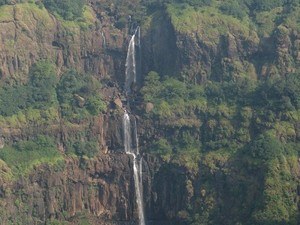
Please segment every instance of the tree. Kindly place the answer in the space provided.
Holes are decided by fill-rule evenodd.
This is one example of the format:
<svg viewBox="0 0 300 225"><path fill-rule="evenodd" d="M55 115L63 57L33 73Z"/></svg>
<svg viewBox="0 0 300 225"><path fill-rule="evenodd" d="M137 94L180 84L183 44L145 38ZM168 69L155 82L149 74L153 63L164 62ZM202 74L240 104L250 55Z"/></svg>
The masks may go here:
<svg viewBox="0 0 300 225"><path fill-rule="evenodd" d="M252 142L249 150L252 157L266 162L276 158L283 151L282 143L279 141L274 137L269 134L264 134L260 135Z"/></svg>
<svg viewBox="0 0 300 225"><path fill-rule="evenodd" d="M160 81L160 77L158 73L154 71L152 71L148 73L148 74L145 78L145 82L144 86L141 91L143 93L145 101L151 102L154 101L154 100L160 92L162 88L162 85Z"/></svg>
<svg viewBox="0 0 300 225"><path fill-rule="evenodd" d="M235 0L228 0L230 1L226 1L222 2L221 7L220 5L220 10L224 13L228 15L232 15L234 17L241 19L247 15L247 8L242 2Z"/></svg>
<svg viewBox="0 0 300 225"><path fill-rule="evenodd" d="M57 87L57 95L61 108L62 115L70 118L76 115L83 115L89 113L92 115L96 115L106 110L106 105L102 98L100 93L101 85L99 81L93 77L85 74L80 74L73 70L71 70L62 75L61 79Z"/></svg>
<svg viewBox="0 0 300 225"><path fill-rule="evenodd" d="M46 8L52 12L56 12L57 13L65 19L68 20L74 20L77 18L81 17L83 13L83 9L85 4L85 0L44 0L44 4Z"/></svg>
<svg viewBox="0 0 300 225"><path fill-rule="evenodd" d="M172 147L168 142L166 139L162 138L155 142L152 148L154 152L160 155L165 161L169 161L171 157L172 153Z"/></svg>
<svg viewBox="0 0 300 225"><path fill-rule="evenodd" d="M273 1L267 0L246 0L244 1L249 4L252 9L260 11L265 11L270 10L274 8L282 6L288 2L288 0L271 0Z"/></svg>
<svg viewBox="0 0 300 225"><path fill-rule="evenodd" d="M41 61L35 64L34 64L29 73L30 78L29 83L29 87L32 93L31 94L31 95L30 101L34 108L44 108L48 106L52 105L57 102L56 92L55 90L57 82L57 78L54 65L46 61Z"/></svg>
<svg viewBox="0 0 300 225"><path fill-rule="evenodd" d="M19 111L26 108L28 104L28 101L29 91L28 87L24 85L10 86L7 85L0 89L0 114L6 116L10 116L17 113Z"/></svg>
<svg viewBox="0 0 300 225"><path fill-rule="evenodd" d="M93 115L96 115L100 113L100 112L104 112L106 109L106 105L101 98L101 96L99 95L95 96L92 96L88 99L87 104L87 108L89 112Z"/></svg>

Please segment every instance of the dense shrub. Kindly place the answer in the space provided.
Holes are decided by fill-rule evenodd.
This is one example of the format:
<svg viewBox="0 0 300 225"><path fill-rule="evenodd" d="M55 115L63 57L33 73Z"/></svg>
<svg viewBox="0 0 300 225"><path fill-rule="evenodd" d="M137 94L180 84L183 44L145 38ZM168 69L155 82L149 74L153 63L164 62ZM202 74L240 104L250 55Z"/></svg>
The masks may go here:
<svg viewBox="0 0 300 225"><path fill-rule="evenodd" d="M46 61L40 61L34 65L30 71L29 75L30 77L29 86L31 93L31 95L29 101L35 109L36 108L40 108L40 109L48 107L56 103L57 102L56 91L57 78L55 69L54 65Z"/></svg>
<svg viewBox="0 0 300 225"><path fill-rule="evenodd" d="M272 9L276 7L278 7L283 6L286 2L287 4L287 0L271 0L273 1L267 0L253 0L252 6L253 8L258 10L260 11L264 11Z"/></svg>
<svg viewBox="0 0 300 225"><path fill-rule="evenodd" d="M78 117L84 117L88 113L92 115L96 115L101 112L106 110L106 105L102 99L100 92L101 85L99 81L94 78L93 77L77 73L76 71L70 71L62 75L61 79L57 87L57 94L58 100L61 106L61 111L63 116L70 119Z"/></svg>
<svg viewBox="0 0 300 225"><path fill-rule="evenodd" d="M276 158L277 157L283 152L283 148L281 143L274 137L268 134L263 134L259 136L250 144L249 150L252 157L261 160L265 161L269 161Z"/></svg>
<svg viewBox="0 0 300 225"><path fill-rule="evenodd" d="M57 13L65 19L68 20L74 20L77 18L81 17L83 13L83 9L86 1L84 0L44 0L44 4L46 8L52 12L56 12Z"/></svg>
<svg viewBox="0 0 300 225"><path fill-rule="evenodd" d="M75 154L81 157L83 156L87 156L87 157L91 158L95 156L99 150L99 146L98 142L94 141L85 141L83 142L78 142L74 143L73 147L74 145Z"/></svg>
<svg viewBox="0 0 300 225"><path fill-rule="evenodd" d="M0 88L0 114L4 116L11 116L29 107L39 109L44 109L48 108L53 105L57 102L56 95L55 87L57 82L55 70L53 65L48 62L42 61L35 64L31 69L29 75L29 82L26 84L11 85L5 84Z"/></svg>
<svg viewBox="0 0 300 225"><path fill-rule="evenodd" d="M173 152L172 151L172 147L168 142L166 139L162 138L155 142L151 148L155 154L156 153L159 154L165 161L169 161L171 156Z"/></svg>
<svg viewBox="0 0 300 225"><path fill-rule="evenodd" d="M270 10L274 8L282 6L288 3L288 4L292 4L298 0L271 0L273 1L267 0L243 0L244 4L248 6L251 10L261 11L265 11Z"/></svg>
<svg viewBox="0 0 300 225"><path fill-rule="evenodd" d="M161 90L162 86L161 82L160 81L160 77L158 73L153 71L149 72L145 79L145 84L141 91L142 91L143 94L146 101L153 102Z"/></svg>
<svg viewBox="0 0 300 225"><path fill-rule="evenodd" d="M0 88L0 114L3 116L10 116L17 113L21 110L26 108L29 105L28 100L29 90L28 86L23 85L19 85L13 86L5 85L4 87Z"/></svg>
<svg viewBox="0 0 300 225"><path fill-rule="evenodd" d="M150 11L153 10L154 10L165 5L166 4L172 4L177 3L185 5L190 5L196 7L208 6L211 5L212 1L213 0L142 0L143 4L147 6Z"/></svg>
<svg viewBox="0 0 300 225"><path fill-rule="evenodd" d="M221 4L220 9L224 14L231 15L236 18L241 19L247 15L247 7L240 1L235 0L231 0L229 1L225 1Z"/></svg>
<svg viewBox="0 0 300 225"><path fill-rule="evenodd" d="M38 136L36 139L27 141L20 141L11 146L4 147L0 152L0 159L4 160L8 165L8 166L12 168L14 173L18 175L26 175L33 167L42 163L56 164L62 157L58 151L55 143L54 139L46 136Z"/></svg>
<svg viewBox="0 0 300 225"><path fill-rule="evenodd" d="M255 104L261 107L267 108L275 112L282 111L288 111L298 109L300 109L300 92L299 88L300 82L300 78L299 74L290 74L283 78L271 78L261 83L259 87L256 92L255 96L257 100Z"/></svg>
<svg viewBox="0 0 300 225"><path fill-rule="evenodd" d="M212 2L212 0L177 0L177 2L184 3L186 3L192 6L198 6L196 7L206 6L210 5Z"/></svg>

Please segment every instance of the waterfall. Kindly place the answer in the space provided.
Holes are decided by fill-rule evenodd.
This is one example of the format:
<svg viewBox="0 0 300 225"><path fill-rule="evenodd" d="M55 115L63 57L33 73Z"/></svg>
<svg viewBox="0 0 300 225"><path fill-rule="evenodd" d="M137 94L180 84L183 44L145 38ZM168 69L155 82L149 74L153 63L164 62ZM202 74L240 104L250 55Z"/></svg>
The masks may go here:
<svg viewBox="0 0 300 225"><path fill-rule="evenodd" d="M142 159L140 159L140 164L137 163L139 156L140 158L138 146L137 130L136 121L134 123L134 132L136 144L136 149L132 148L132 140L131 125L130 118L126 110L125 110L123 118L124 141L125 153L133 156L133 163L134 181L136 198L136 202L138 207L139 223L141 225L145 225L145 221L144 214L143 206L142 185L142 167L141 165Z"/></svg>
<svg viewBox="0 0 300 225"><path fill-rule="evenodd" d="M140 184L139 182L141 192L141 199L143 199L143 190L142 175L142 161L143 163L142 157L140 157L139 166L139 172ZM134 131L135 139L136 149L136 153L137 155L141 154L139 152L139 148L137 131L137 127L136 118L134 121Z"/></svg>
<svg viewBox="0 0 300 225"><path fill-rule="evenodd" d="M102 46L105 50L106 48L106 39L103 31L101 31L102 41Z"/></svg>
<svg viewBox="0 0 300 225"><path fill-rule="evenodd" d="M125 76L126 74L125 81L125 92L130 94L132 85L136 83L136 72L137 74L136 65L136 46L140 46L140 29L138 26L135 31L130 40L127 53L126 62L126 67ZM137 38L137 42L136 40Z"/></svg>
<svg viewBox="0 0 300 225"><path fill-rule="evenodd" d="M130 118L126 110L125 110L123 118L124 140L125 153L133 156L133 166L135 191L136 197L136 201L138 209L139 221L139 225L145 225L145 222L143 206L143 196L142 192L143 188L142 181L142 158L140 157L138 141L137 128L136 120L134 120L134 133L131 132L131 125ZM137 81L137 76L136 78L137 73L136 56L136 46L140 47L140 29L141 28L137 27L129 43L126 60L125 83L125 92L126 94L130 93L132 89L132 85L134 85ZM135 149L132 144L133 140L136 147ZM134 139L132 139L132 134L134 135Z"/></svg>

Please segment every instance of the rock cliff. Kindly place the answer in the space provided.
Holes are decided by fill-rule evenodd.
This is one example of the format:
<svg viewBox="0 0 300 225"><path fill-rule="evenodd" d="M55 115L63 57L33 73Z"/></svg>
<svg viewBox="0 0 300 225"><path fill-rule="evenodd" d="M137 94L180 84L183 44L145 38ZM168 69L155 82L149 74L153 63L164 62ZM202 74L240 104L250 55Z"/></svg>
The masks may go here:
<svg viewBox="0 0 300 225"><path fill-rule="evenodd" d="M1 224L9 224L8 221L17 224L23 221L23 224L44 224L44 222L53 219L76 221L76 216L84 213L94 222L91 224L126 224L130 221L137 221L138 219L134 188L132 161L131 157L125 154L110 154L96 157L95 159L87 159L67 158L65 162L55 167L44 165L34 169L28 179L21 179L15 182L9 183L5 183L1 182L1 208L6 210L1 212ZM148 220L154 220L156 224L169 224L172 219L176 219L177 213L185 208L188 203L188 194L185 185L187 178L183 170L164 168L161 161L155 157L145 155L143 162L143 182L145 201L145 206ZM181 176L181 179L168 180L168 176ZM170 222L162 222L165 220Z"/></svg>
<svg viewBox="0 0 300 225"><path fill-rule="evenodd" d="M58 78L66 71L72 69L97 77L104 84L100 91L108 107L107 111L75 122L66 121L57 111L57 116L53 121L43 124L27 123L22 125L1 127L1 145L12 145L23 140L31 140L41 134L53 137L64 160L54 165L42 163L36 166L24 177L12 177L13 171L4 161L0 160L0 224L55 224L63 221L67 224L89 224L118 225L137 224L137 209L135 198L131 157L123 153L122 107L130 101L132 113L136 113L139 127L138 131L143 158L143 193L148 224L159 225L191 224L192 212L197 221L201 220L205 225L222 220L224 225L243 222L246 224L257 206L253 199L264 199L264 187L268 185L266 171L278 174L277 180L283 179L279 171L286 171L290 180L279 187L281 194L287 188L292 194L286 197L299 208L300 188L299 189L300 167L299 160L290 159L288 154L274 162L274 167L267 168L265 164L259 166L242 158L239 153L220 155L215 152L202 152L197 171L177 163L182 159L166 160L155 154L145 154L153 141L168 136L178 140L186 130L199 140L204 142L232 135L232 129L238 130L240 126L239 115L229 120L232 109L223 104L218 112L211 111L205 114L199 109L200 116L196 121L195 126L166 121L145 115L140 99L140 93L134 93L131 100L125 98L123 92L126 54L130 31L139 22L141 26L141 55L140 85L143 86L143 79L149 71L158 71L163 78L169 76L178 78L188 84L204 84L217 81L235 81L242 77L254 81L276 76L283 77L289 73L295 72L300 60L300 35L296 28L285 23L277 24L272 33L264 36L248 21L242 21L209 8L202 10L192 7L181 9L166 4L136 20L137 15L131 11L123 12L121 7L134 8L141 5L140 1L125 2L119 5L105 0L90 0L84 11L82 21L68 21L33 3L26 3L0 6L0 72L1 84L24 84L29 80L28 74L32 65L41 60L48 60L55 64ZM76 156L68 153L69 140L84 141L96 140L98 147L96 157ZM292 117L296 128L293 127L291 136L298 138L299 116L292 113L281 117ZM257 128L249 122L249 138L254 136ZM148 102L147 114L158 106ZM232 122L228 135L225 127ZM176 115L174 120L179 121L182 115ZM250 119L260 120L259 114ZM276 123L275 119L265 126ZM124 26L118 25L123 19ZM217 214L218 218L210 217Z"/></svg>

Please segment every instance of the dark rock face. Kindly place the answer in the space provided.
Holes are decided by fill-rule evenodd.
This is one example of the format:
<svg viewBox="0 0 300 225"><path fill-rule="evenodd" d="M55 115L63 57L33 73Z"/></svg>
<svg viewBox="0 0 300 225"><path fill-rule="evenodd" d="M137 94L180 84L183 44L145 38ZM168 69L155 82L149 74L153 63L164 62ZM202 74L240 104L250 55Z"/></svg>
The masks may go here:
<svg viewBox="0 0 300 225"><path fill-rule="evenodd" d="M104 224L127 224L132 223L138 219L132 168L132 159L127 154L111 154L99 156L95 159L79 159L70 158L66 159L65 165L59 167L41 166L35 169L28 179L21 179L11 185L11 193L4 193L0 199L2 203L6 201L8 217L4 216L1 219L1 224L6 224L9 217L14 215L18 218L17 214L24 214L31 222L39 224L44 224L37 221L45 221L51 219L64 219L66 216L70 218L80 213L85 212L95 219L95 224L101 224L105 221L109 221ZM182 178L177 180L178 172L173 169L164 168L160 160L151 156L145 156L143 162L143 183L146 214L149 220L156 220L155 224L169 224L169 222L162 222L176 219L177 212L187 206L185 185L186 176L183 170L178 175ZM171 175L175 179L169 179ZM26 210L22 211L25 205Z"/></svg>
<svg viewBox="0 0 300 225"><path fill-rule="evenodd" d="M98 75L103 78L111 77L122 79L122 75L124 70L123 59L125 56L123 35L121 31L110 26L110 17L105 14L102 17L101 24L96 17L97 7L95 6L93 14L94 21L90 21L90 26L84 30L79 24L75 24L70 25L60 21L50 14L45 10L30 8L19 4L8 6L7 10L13 15L0 22L0 31L6 31L1 33L0 40L2 44L0 48L0 57L1 61L0 68L2 79L14 77L19 81L25 81L30 67L30 66L40 59L47 59L56 63L59 72L63 72L66 68L75 68L79 71L86 72L90 72ZM6 42L11 39L11 43ZM20 77L15 77L16 73ZM102 44L105 40L105 46Z"/></svg>
<svg viewBox="0 0 300 225"><path fill-rule="evenodd" d="M72 224L80 224L75 217L81 213L87 213L92 224L113 225L136 224L137 215L131 158L123 153L122 115L113 112L69 127L58 121L50 127L38 127L34 126L3 130L1 134L7 142L29 139L39 134L55 136L57 141L63 145L71 138L77 139L95 138L101 146L99 156L94 159L66 158L64 165L54 167L43 165L34 169L28 179L21 178L17 181L11 182L0 176L0 210L0 224L7 225L9 220L17 224L21 221L25 224L45 224L46 220L56 219L61 220L67 219ZM1 79L13 79L25 83L30 66L41 59L48 59L56 63L59 75L68 68L75 68L80 71L96 74L101 78L107 78L115 85L121 87L124 82L124 71L128 38L127 29L119 30L114 27L114 16L102 10L98 3L103 1L95 0L90 1L94 14L94 25L83 30L77 25L71 29L47 12L42 19L36 20L36 11L28 11L17 5L9 7L11 17L0 22L0 71ZM179 75L182 71L187 75L187 79L195 83L202 83L210 79L221 81L237 75L241 70L246 71L255 79L259 76L271 76L274 66L269 62L275 62L284 73L293 72L293 62L300 63L300 35L284 27L279 27L272 37L260 41L254 32L248 39L237 32L230 32L221 36L217 43L211 44L203 37L195 32L188 34L177 31L167 13L159 11L148 29L142 27L142 76L153 69L163 75ZM222 172L225 166L214 172L203 170L199 177L193 177L183 168L162 162L157 157L144 155L143 168L143 185L146 217L151 225L185 224L184 215L189 205L203 206L209 191L202 185L205 181L215 188L219 205L223 207L222 215L237 214L233 211L234 199L227 195L226 187L248 182L237 180L238 172L234 173L231 177ZM168 130L158 130L154 121L144 121L140 129L142 145L154 137L162 136ZM111 100L119 89L115 86L113 91L107 89L107 99ZM245 202L249 202L260 194L258 190L245 197ZM89 137L79 137L82 130L89 130ZM200 196L200 203L194 203L195 195ZM260 183L254 183L253 187L244 187L250 189L258 188ZM9 172L7 168L2 168L0 163L0 171ZM297 128L297 137L299 140L300 132ZM10 44L6 40L13 40ZM255 62L263 58L260 63ZM298 186L298 197L300 191Z"/></svg>
<svg viewBox="0 0 300 225"><path fill-rule="evenodd" d="M165 12L161 11L162 12L157 13L150 25L150 29L143 30L143 26L142 29L143 34L142 41L142 61L143 73L146 73L152 70L156 71L163 75L173 75L181 70L181 66L184 62L179 58L179 53L178 48L176 44L177 39L176 34L170 20Z"/></svg>
<svg viewBox="0 0 300 225"><path fill-rule="evenodd" d="M237 29L233 28L226 34L220 34L216 33L216 40L213 41L204 36L205 30L192 30L188 32L184 32L177 30L175 26L172 22L171 16L166 12L162 10L154 15L150 25L143 30L143 68L145 74L151 70L156 71L162 75L177 76L184 73L185 79L189 80L194 83L202 83L210 79L221 80L225 78L218 76L228 69L228 65L238 62L246 69L249 65L253 67L251 58L259 49L259 40L256 33L252 32L247 36ZM253 78L256 78L256 74L253 70ZM218 74L217 78L215 74Z"/></svg>
<svg viewBox="0 0 300 225"><path fill-rule="evenodd" d="M199 25L197 29L193 27L189 28L187 23L183 31L176 27L176 23L172 22L172 15L162 9L161 11L155 13L149 25L142 27L142 39L143 75L152 70L156 71L163 76L180 76L187 81L194 83L203 83L208 80L224 81L229 80L235 80L244 72L248 77L255 80L264 77L276 75L282 76L295 71L296 66L299 65L300 54L299 53L300 46L298 31L285 25L279 25L271 36L267 37L261 37L255 30L250 27L246 28L246 32L240 27L230 24L224 25L229 29L225 32L219 32L215 29L215 35L209 38L203 24ZM215 24L211 22L209 29L213 30L212 28Z"/></svg>

